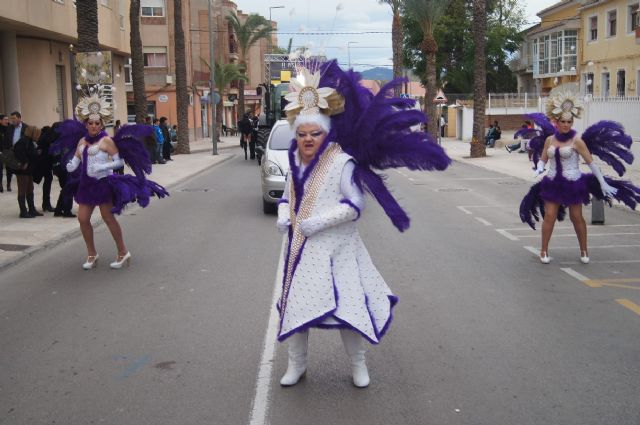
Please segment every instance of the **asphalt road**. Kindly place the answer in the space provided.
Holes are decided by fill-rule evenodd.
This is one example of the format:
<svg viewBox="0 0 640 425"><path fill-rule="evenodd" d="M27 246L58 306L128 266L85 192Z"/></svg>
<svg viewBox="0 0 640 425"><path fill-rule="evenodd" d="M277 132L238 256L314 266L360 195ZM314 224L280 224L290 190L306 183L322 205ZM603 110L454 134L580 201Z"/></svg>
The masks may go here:
<svg viewBox="0 0 640 425"><path fill-rule="evenodd" d="M72 240L0 273L0 424L99 424L152 425L257 424L430 424L521 424L640 424L640 405L638 401L640 321L640 215L616 209L607 210L607 225L589 228L592 264L580 265L578 245L568 222L558 224L549 250L554 262L542 266L533 253L539 245L539 234L519 223L517 204L528 188L528 183L461 163L444 173L390 172L389 183L412 218L412 227L403 234L398 233L371 198L359 227L377 267L400 299L391 329L380 344L369 350L368 362L373 384L364 390L351 386L348 363L336 331L311 332L309 372L299 386L283 389L277 383L286 366L286 346L264 342L269 324L281 237L274 229L275 216L263 216L256 165L237 156L173 190L171 197L120 218L133 259L131 267L116 272L107 267L116 251L104 226L96 230L101 262L95 271L81 271L85 245L81 239ZM257 393L265 397L263 403L253 404ZM272 363L268 349L275 346Z"/></svg>

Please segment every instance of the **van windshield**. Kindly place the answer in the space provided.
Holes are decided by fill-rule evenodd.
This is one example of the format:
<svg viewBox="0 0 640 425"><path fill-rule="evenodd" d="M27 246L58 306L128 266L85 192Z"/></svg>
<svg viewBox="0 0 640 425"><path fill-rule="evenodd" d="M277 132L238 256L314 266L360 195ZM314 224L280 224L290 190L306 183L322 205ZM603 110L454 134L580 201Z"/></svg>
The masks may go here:
<svg viewBox="0 0 640 425"><path fill-rule="evenodd" d="M288 150L294 137L294 133L289 125L282 125L274 128L272 132L269 144L269 149L276 150Z"/></svg>

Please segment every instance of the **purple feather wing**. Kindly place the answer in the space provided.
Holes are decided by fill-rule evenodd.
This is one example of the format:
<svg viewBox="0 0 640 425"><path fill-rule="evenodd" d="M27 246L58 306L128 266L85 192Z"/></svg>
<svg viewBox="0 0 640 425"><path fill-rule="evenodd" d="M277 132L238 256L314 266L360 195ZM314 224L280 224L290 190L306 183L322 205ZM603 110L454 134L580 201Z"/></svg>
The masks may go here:
<svg viewBox="0 0 640 425"><path fill-rule="evenodd" d="M87 131L85 125L80 121L73 119L66 119L57 127L56 131L59 135L55 142L50 146L49 153L53 155L62 155L62 164L69 162L75 153L79 142L85 135Z"/></svg>
<svg viewBox="0 0 640 425"><path fill-rule="evenodd" d="M630 136L625 133L622 125L616 122L603 120L587 128L582 137L591 153L597 156L609 165L621 176L627 171L623 163L632 164L634 158L630 148L632 144L632 140Z"/></svg>
<svg viewBox="0 0 640 425"><path fill-rule="evenodd" d="M373 195L397 228L402 231L409 227L409 218L390 193L384 182L384 177L374 171L400 167L406 167L413 170L445 170L452 162L442 148L426 133L411 129L425 122L425 116L421 111L414 109L415 101L410 99L394 98L391 92L394 86L401 83L401 79L395 80L383 86L378 94L374 95L360 84L361 75L351 70L344 72L333 60L322 65L320 87L333 87L346 99L344 112L332 117L332 128L342 149L356 160L358 167L354 175L356 184Z"/></svg>
<svg viewBox="0 0 640 425"><path fill-rule="evenodd" d="M541 157L545 142L547 138L555 133L555 128L548 118L543 113L534 113L532 114L527 114L525 117L534 122L539 128L535 129L528 129L529 143L529 148L532 152L532 161L536 164Z"/></svg>
<svg viewBox="0 0 640 425"><path fill-rule="evenodd" d="M150 174L152 167L148 152L144 145L144 139L151 136L153 132L153 127L145 125L127 125L120 128L114 137L114 141L122 158L130 167L136 176L140 179L145 179L145 174Z"/></svg>

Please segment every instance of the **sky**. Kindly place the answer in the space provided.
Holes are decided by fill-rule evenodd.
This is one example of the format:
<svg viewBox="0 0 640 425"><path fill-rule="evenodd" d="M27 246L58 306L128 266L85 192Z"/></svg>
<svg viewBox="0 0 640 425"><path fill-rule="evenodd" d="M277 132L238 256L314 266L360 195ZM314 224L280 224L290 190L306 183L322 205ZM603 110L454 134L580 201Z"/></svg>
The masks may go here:
<svg viewBox="0 0 640 425"><path fill-rule="evenodd" d="M234 0L240 10L245 13L258 13L268 19L271 12L271 19L278 22L278 44L282 47L286 48L291 37L293 47L307 46L316 54L323 54L330 58L337 58L341 66L346 67L350 66L359 71L378 66L392 67L391 30L392 13L389 5L380 3L376 0ZM536 13L557 2L556 0L520 0L525 6L525 14L529 23L533 24L539 22ZM285 6L282 8L273 8L277 6Z"/></svg>

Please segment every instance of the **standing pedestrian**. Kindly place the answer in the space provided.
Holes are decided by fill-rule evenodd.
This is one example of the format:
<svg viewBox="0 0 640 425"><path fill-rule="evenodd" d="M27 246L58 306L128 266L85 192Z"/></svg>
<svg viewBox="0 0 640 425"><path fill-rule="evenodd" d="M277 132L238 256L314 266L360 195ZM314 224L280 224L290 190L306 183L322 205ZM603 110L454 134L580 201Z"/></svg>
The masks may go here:
<svg viewBox="0 0 640 425"><path fill-rule="evenodd" d="M58 135L54 128L60 123L55 123L53 127L46 126L42 128L41 134L37 141L37 147L38 157L33 174L34 182L38 184L42 181L42 210L45 212L54 212L54 208L51 204L50 199L51 186L53 179L52 164L53 166L53 159L49 152L50 147L55 141Z"/></svg>
<svg viewBox="0 0 640 425"><path fill-rule="evenodd" d="M160 117L160 127L163 137L164 141L162 151L162 156L165 161L172 161L171 154L171 150L172 148L171 143L171 139L166 117Z"/></svg>
<svg viewBox="0 0 640 425"><path fill-rule="evenodd" d="M9 130L10 126L9 117L4 114L0 114L0 153L11 150L12 146L11 140L9 136ZM0 193L4 192L3 185L3 169L5 170L7 185L7 190L10 191L11 185L10 186L12 174L11 169L3 162L5 161L0 160Z"/></svg>
<svg viewBox="0 0 640 425"><path fill-rule="evenodd" d="M444 114L441 114L439 121L440 129L440 135L443 139L445 137L445 133L446 121L444 117Z"/></svg>
<svg viewBox="0 0 640 425"><path fill-rule="evenodd" d="M22 134L13 146L14 155L19 164L18 168L14 172L16 175L18 190L18 203L20 211L19 218L31 218L44 215L35 209L34 196L33 174L36 162L38 161L38 155L36 145L34 141L40 137L40 131L38 128L22 123Z"/></svg>
<svg viewBox="0 0 640 425"><path fill-rule="evenodd" d="M242 119L238 124L238 127L241 134L240 139L240 144L244 151L245 160L248 160L247 149L251 141L252 129L252 123L249 117L249 113L245 113Z"/></svg>
<svg viewBox="0 0 640 425"><path fill-rule="evenodd" d="M154 117L153 122L154 133L156 137L156 156L158 164L164 164L167 162L163 158L163 154L164 136L161 129L159 125L159 119Z"/></svg>

